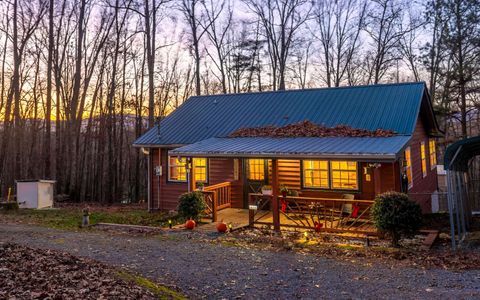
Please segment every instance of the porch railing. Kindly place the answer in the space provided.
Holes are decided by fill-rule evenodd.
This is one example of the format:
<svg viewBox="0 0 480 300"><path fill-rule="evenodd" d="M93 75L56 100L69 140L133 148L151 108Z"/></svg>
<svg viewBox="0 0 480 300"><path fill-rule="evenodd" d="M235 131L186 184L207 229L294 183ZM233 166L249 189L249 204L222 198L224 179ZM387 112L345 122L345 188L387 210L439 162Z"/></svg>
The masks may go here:
<svg viewBox="0 0 480 300"><path fill-rule="evenodd" d="M206 217L212 220L212 222L217 222L217 212L220 210L231 207L231 184L232 183L228 182L221 183L204 187L203 192L202 190L207 207L205 211Z"/></svg>
<svg viewBox="0 0 480 300"><path fill-rule="evenodd" d="M370 200L320 198L291 196L286 197L280 196L276 197L277 205L273 204L274 198L272 195L267 195L252 193L249 196L249 220L250 226L259 225L271 225L275 227L275 218L278 218L278 226L309 229L319 232L323 231L328 232L346 232L360 234L375 234L376 230L373 225L370 219L370 213L372 205L374 201ZM278 208L277 217L272 208L276 206Z"/></svg>

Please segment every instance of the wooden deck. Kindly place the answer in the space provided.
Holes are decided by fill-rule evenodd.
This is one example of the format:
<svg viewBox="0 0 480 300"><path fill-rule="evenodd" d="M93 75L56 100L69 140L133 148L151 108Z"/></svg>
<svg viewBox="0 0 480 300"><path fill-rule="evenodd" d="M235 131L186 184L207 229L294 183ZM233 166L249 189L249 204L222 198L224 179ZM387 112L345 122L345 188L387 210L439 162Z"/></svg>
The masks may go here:
<svg viewBox="0 0 480 300"><path fill-rule="evenodd" d="M249 226L249 209L226 208L217 212L218 222L222 221L228 224L232 224L233 230L240 228ZM342 224L338 224L338 219L331 224L322 230L321 231L335 232L342 233L340 232L350 231L358 233L367 233L372 234L376 231L372 223L363 223L359 226L352 229L354 230L346 230ZM301 222L305 223L305 217L299 216L291 216L281 213L280 218L281 230L297 228L301 229L312 230L309 226L301 226ZM258 218L254 225L256 227L273 224L273 215L271 211L264 211L256 213ZM210 219L203 219L204 224L200 225L197 229L206 232L216 232L216 226L217 222L214 222Z"/></svg>
<svg viewBox="0 0 480 300"><path fill-rule="evenodd" d="M232 229L236 229L250 225L249 224L249 213L248 209L227 208L221 210L217 212L217 219L219 222L222 221L228 224L232 223ZM208 223L204 224L198 227L199 230L206 231L216 231L216 222L214 222L210 219L201 220Z"/></svg>

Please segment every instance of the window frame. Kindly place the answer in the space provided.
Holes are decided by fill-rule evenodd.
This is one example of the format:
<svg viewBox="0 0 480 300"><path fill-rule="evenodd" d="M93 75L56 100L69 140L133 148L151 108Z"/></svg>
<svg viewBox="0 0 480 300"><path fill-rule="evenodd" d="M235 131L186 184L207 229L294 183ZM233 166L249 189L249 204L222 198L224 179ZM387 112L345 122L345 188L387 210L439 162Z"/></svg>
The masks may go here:
<svg viewBox="0 0 480 300"><path fill-rule="evenodd" d="M435 169L437 165L437 159L436 144L436 140L432 138L430 138L429 141L429 157L431 170ZM434 159L434 163L432 163L432 156ZM432 148L433 148L433 152L432 153ZM433 147L432 146L433 144Z"/></svg>
<svg viewBox="0 0 480 300"><path fill-rule="evenodd" d="M420 144L420 151L421 165L421 169L423 178L425 178L428 174L427 157L426 152L425 141L422 141Z"/></svg>
<svg viewBox="0 0 480 300"><path fill-rule="evenodd" d="M410 172L410 179L408 183L408 189L411 189L413 186L413 176L412 159L411 148L409 145L404 151L404 156L405 160L407 163L405 167L406 169L406 174L408 179L408 174L407 170L411 171ZM407 156L406 154L408 150L409 155L409 159L407 161Z"/></svg>
<svg viewBox="0 0 480 300"><path fill-rule="evenodd" d="M171 167L170 158L175 157L179 158L177 157L179 156L172 156L168 155L167 158L167 173L168 171L167 178L167 182L172 183L188 183L187 161L185 161L185 166L186 170L185 171L186 175L186 179L184 180L179 180L171 179L171 173L170 169ZM206 177L205 181L195 181L197 182L201 182L205 184L208 184L209 174L209 159L205 157L200 157L198 158L206 159L205 170L205 177ZM192 158L192 164L194 164L194 159L196 158ZM179 157L182 158L186 160L186 158L184 157Z"/></svg>
<svg viewBox="0 0 480 300"><path fill-rule="evenodd" d="M360 187L359 178L359 169L358 165L359 165L357 161L334 160L330 160L329 169L330 177L331 183L330 181L330 186L332 190L352 191L359 191ZM355 172L356 174L356 188L352 189L348 188L337 188L333 187L333 175L332 177L333 172L332 163L335 162L354 162L355 164L355 170L335 170L342 172L342 171L347 172Z"/></svg>
<svg viewBox="0 0 480 300"><path fill-rule="evenodd" d="M312 159L304 160L306 159L302 160L301 161L301 172L302 188L311 189L322 189L329 190L331 189L331 185L330 164L330 160ZM326 173L327 171L327 187L317 186L306 186L305 184L306 178L305 173L306 171L305 166L305 162L307 162L308 161L313 161L326 162L327 166ZM324 169L318 169L321 172L326 170ZM319 176L321 182L321 175L320 177Z"/></svg>
<svg viewBox="0 0 480 300"><path fill-rule="evenodd" d="M208 181L209 175L209 159L206 157L198 157L196 158L192 158L192 163L194 167L194 168L198 168L195 165L194 160L197 159L205 159L205 180L196 180L196 183L202 182L200 183L208 184L209 180ZM200 167L203 168L203 167L204 166ZM194 173L197 174L197 172Z"/></svg>
<svg viewBox="0 0 480 300"><path fill-rule="evenodd" d="M302 159L300 164L301 172L301 188L305 190L325 191L334 192L340 192L349 191L355 193L360 193L362 186L362 180L360 180L360 162L357 161L347 160L316 159L316 160L327 161L328 163L329 188L309 187L305 186L304 177L304 165L303 161L308 160L313 160L311 159ZM333 188L332 182L331 167L331 161L339 161L354 162L356 165L356 175L357 189L351 189Z"/></svg>
<svg viewBox="0 0 480 300"><path fill-rule="evenodd" d="M245 176L247 181L262 182L267 182L268 176L268 161L264 159L260 158L248 158L247 161L246 172L246 176ZM250 162L254 160L258 161L262 161L263 163L263 167L264 168L260 168L261 171L263 169L263 178L261 179L254 179L250 178Z"/></svg>

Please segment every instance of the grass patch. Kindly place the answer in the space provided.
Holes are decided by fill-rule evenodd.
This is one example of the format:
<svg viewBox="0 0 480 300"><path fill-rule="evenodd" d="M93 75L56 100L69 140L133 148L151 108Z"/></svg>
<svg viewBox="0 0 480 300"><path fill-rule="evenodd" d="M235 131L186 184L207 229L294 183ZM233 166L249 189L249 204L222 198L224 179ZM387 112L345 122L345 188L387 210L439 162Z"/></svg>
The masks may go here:
<svg viewBox="0 0 480 300"><path fill-rule="evenodd" d="M171 299L180 300L187 299L186 297L180 294L180 293L169 288L158 284L144 277L137 275L131 274L124 271L120 271L116 274L122 279L134 283L139 286L143 287L147 289L153 293L160 299Z"/></svg>
<svg viewBox="0 0 480 300"><path fill-rule="evenodd" d="M62 208L58 209L48 209L42 210L26 209L22 209L15 211L10 211L0 210L0 217L6 221L30 224L36 224L59 229L75 230L80 227L82 219L82 210L79 208ZM174 224L184 222L177 217L169 217L167 214L159 212L151 212L141 209L137 209L117 211L95 211L94 209L90 211L90 224L105 223L112 223L136 225L162 227L168 226L168 219L171 218Z"/></svg>

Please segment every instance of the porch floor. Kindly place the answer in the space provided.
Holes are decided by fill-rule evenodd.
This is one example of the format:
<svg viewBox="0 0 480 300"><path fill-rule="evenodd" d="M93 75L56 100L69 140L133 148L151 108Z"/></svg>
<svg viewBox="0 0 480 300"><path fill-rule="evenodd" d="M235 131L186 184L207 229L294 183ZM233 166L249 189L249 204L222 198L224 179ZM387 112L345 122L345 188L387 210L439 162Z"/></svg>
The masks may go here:
<svg viewBox="0 0 480 300"><path fill-rule="evenodd" d="M217 216L218 221L222 221L228 224L232 224L233 229L244 227L249 225L249 209L227 208L222 210L218 211ZM280 214L280 221L282 225L309 225L313 223L312 219L307 221L304 217L296 219L292 215L288 219L284 214ZM257 222L273 223L272 213L269 211L262 211L255 217ZM198 230L209 232L216 232L216 223L211 222L209 219L203 219L205 223L198 227ZM375 232L374 224L360 222L359 226L355 229L366 231ZM325 222L328 222L328 227L332 228L343 229L349 225L343 226L338 224L338 220L321 220L325 227ZM287 228L282 226L285 230ZM258 226L261 224L255 224Z"/></svg>
<svg viewBox="0 0 480 300"><path fill-rule="evenodd" d="M217 212L217 220L222 221L228 224L231 223L234 229L237 228L247 226L249 222L249 209L227 208L221 210ZM212 223L209 219L202 220L208 223L204 224L198 227L198 230L209 231L216 231L216 223Z"/></svg>

